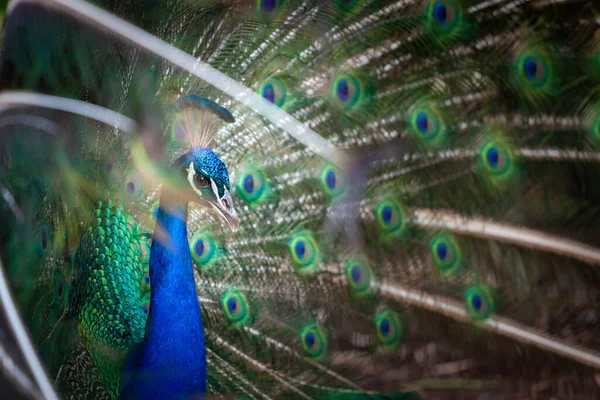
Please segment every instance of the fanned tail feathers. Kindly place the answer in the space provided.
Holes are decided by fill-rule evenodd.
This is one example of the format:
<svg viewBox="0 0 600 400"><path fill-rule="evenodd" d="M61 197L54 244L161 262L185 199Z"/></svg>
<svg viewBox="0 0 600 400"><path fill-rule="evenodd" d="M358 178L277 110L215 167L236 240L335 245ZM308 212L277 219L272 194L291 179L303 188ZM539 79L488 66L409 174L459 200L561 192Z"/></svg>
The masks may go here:
<svg viewBox="0 0 600 400"><path fill-rule="evenodd" d="M5 22L3 69L2 89L42 92L91 102L135 119L137 132L129 134L86 117L32 107L6 107L0 116L0 184L15 197L23 222L6 201L0 205L3 226L1 251L16 295L53 382L67 397L116 395L118 384L103 393L107 371L116 375L122 354L108 367L102 366L113 349L125 352L142 339L151 288L146 264L154 227L161 187L171 184L164 168L190 145L210 145L227 165L241 229L233 235L214 212L190 205L188 235L206 340L208 395L217 398L393 399L408 398L590 398L599 395L600 349L598 303L600 299L599 177L600 114L598 104L600 70L599 9L593 1L386 0L169 2L161 6L141 1L101 1L103 8L197 59L199 71L209 66L239 82L317 134L343 155L338 163L323 158L307 143L244 104L245 92L233 97L145 49L133 38L123 38L87 18L77 19L54 1L43 12L34 3L18 2ZM91 257L111 230L125 260L113 277L99 260L104 277L84 275L77 257ZM82 315L95 315L118 322L102 338L110 352L93 351ZM115 304L94 305L95 292L81 293L88 277L116 290ZM116 344L116 331L128 336Z"/></svg>

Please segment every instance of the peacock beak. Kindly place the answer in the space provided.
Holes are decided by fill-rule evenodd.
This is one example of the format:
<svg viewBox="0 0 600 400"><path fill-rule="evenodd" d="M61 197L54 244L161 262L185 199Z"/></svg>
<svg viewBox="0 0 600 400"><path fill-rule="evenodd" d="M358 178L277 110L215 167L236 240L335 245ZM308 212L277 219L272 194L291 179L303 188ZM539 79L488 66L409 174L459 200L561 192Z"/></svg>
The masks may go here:
<svg viewBox="0 0 600 400"><path fill-rule="evenodd" d="M233 214L226 217L226 219L231 230L231 231L235 233L239 228L239 219L237 215L235 214Z"/></svg>
<svg viewBox="0 0 600 400"><path fill-rule="evenodd" d="M231 196L229 192L225 187L224 191L224 195L220 198L219 196L217 188L213 181L211 181L212 185L213 192L215 195L214 199L211 199L210 203L217 212L227 223L232 232L236 232L239 227L239 219L235 210Z"/></svg>
<svg viewBox="0 0 600 400"><path fill-rule="evenodd" d="M233 209L229 212L220 207L214 206L222 217L225 219L228 224L229 227L232 232L236 232L238 230L239 226L239 219L234 209Z"/></svg>

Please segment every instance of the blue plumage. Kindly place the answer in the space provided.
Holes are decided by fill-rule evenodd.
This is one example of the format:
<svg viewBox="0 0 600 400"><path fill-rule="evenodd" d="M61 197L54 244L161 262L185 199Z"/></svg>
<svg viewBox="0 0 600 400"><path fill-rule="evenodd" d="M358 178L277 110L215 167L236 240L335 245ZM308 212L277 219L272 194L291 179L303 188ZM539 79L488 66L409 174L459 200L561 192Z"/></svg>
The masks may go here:
<svg viewBox="0 0 600 400"><path fill-rule="evenodd" d="M156 228L166 233L164 240L155 240L152 244L150 262L150 278L152 285L150 308L144 341L132 354L132 358L123 374L123 386L120 399L179 399L202 395L206 392L206 361L202 323L192 269L192 261L187 243L187 205L172 203L163 195Z"/></svg>
<svg viewBox="0 0 600 400"><path fill-rule="evenodd" d="M244 187L249 194L253 194L252 193L254 190L254 180L252 175L250 174L248 174L244 179Z"/></svg>
<svg viewBox="0 0 600 400"><path fill-rule="evenodd" d="M264 86L263 93L263 97L270 102L273 103L275 102L275 92L272 83L269 83Z"/></svg>
<svg viewBox="0 0 600 400"><path fill-rule="evenodd" d="M487 155L487 159L491 167L493 168L497 167L498 163L499 153L498 155L498 150L494 147L493 147L488 150Z"/></svg>
<svg viewBox="0 0 600 400"><path fill-rule="evenodd" d="M342 102L346 102L348 100L349 94L349 89L347 80L341 80L338 82L337 89L337 93L339 98Z"/></svg>
<svg viewBox="0 0 600 400"><path fill-rule="evenodd" d="M204 395L206 391L206 361L202 323L192 268L192 256L189 249L187 230L188 204L177 199L175 192L165 188L161 196L160 206L157 212L156 239L152 242L150 258L148 283L152 282L149 313L144 340L130 354L123 370L121 399L144 399L148 398L177 399ZM219 189L217 203L230 189L227 167L211 149L192 148L173 163L172 171L187 174L193 162L195 178L190 184L194 186L190 192L202 193L198 201L209 196L213 189L213 181ZM203 256L205 248L204 241L200 239L193 246L198 256Z"/></svg>
<svg viewBox="0 0 600 400"><path fill-rule="evenodd" d="M524 62L524 64L523 68L526 75L529 79L536 79L538 67L536 59L532 57L527 57Z"/></svg>
<svg viewBox="0 0 600 400"><path fill-rule="evenodd" d="M333 190L334 189L336 188L336 176L335 171L328 171L327 174L326 179L328 187Z"/></svg>
<svg viewBox="0 0 600 400"><path fill-rule="evenodd" d="M426 134L428 131L428 127L429 123L427 115L424 113L419 113L417 117L417 125L422 134Z"/></svg>
<svg viewBox="0 0 600 400"><path fill-rule="evenodd" d="M445 3L441 1L437 1L434 5L433 14L433 16L435 20L438 24L443 25L446 23L447 19L447 10L446 5Z"/></svg>

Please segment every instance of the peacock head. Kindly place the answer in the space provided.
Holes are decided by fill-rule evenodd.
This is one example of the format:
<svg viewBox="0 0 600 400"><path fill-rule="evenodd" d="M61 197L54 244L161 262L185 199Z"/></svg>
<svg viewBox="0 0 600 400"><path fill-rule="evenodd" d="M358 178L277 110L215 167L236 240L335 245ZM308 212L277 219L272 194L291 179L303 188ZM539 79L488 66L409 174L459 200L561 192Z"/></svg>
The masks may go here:
<svg viewBox="0 0 600 400"><path fill-rule="evenodd" d="M233 232L237 231L239 224L239 219L235 210L230 191L230 181L226 165L211 149L205 148L193 147L173 163L175 167L179 167L187 182L191 188L192 200L213 208L218 214L222 218L228 223L229 227Z"/></svg>

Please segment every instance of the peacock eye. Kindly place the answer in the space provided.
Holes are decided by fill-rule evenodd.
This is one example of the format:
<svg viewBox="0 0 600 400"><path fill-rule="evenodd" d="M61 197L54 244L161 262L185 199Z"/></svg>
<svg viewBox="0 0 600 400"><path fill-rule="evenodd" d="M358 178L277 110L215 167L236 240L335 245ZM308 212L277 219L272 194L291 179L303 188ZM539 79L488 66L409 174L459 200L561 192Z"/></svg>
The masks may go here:
<svg viewBox="0 0 600 400"><path fill-rule="evenodd" d="M445 3L441 1L437 1L434 5L433 10L433 16L436 22L440 25L445 25L445 24L447 20L447 7Z"/></svg>
<svg viewBox="0 0 600 400"><path fill-rule="evenodd" d="M321 173L321 184L326 193L331 197L335 197L341 194L345 191L346 187L346 183L341 171L335 167L328 165L323 170Z"/></svg>
<svg viewBox="0 0 600 400"><path fill-rule="evenodd" d="M398 313L390 310L385 310L375 315L375 321L377 338L384 347L390 349L398 348L399 343L402 338L405 328Z"/></svg>
<svg viewBox="0 0 600 400"><path fill-rule="evenodd" d="M42 224L38 236L36 248L39 255L44 256L49 249L51 239L49 227L45 224Z"/></svg>
<svg viewBox="0 0 600 400"><path fill-rule="evenodd" d="M511 164L511 158L507 148L499 144L493 143L489 143L481 150L481 156L484 166L489 173L493 175L503 175L509 171Z"/></svg>
<svg viewBox="0 0 600 400"><path fill-rule="evenodd" d="M296 264L301 267L306 267L312 264L317 259L318 248L315 243L313 237L307 234L299 234L290 241L289 246L293 259Z"/></svg>
<svg viewBox="0 0 600 400"><path fill-rule="evenodd" d="M263 15L267 17L272 17L276 15L281 9L284 5L284 1L280 0L258 0L257 4L259 12Z"/></svg>
<svg viewBox="0 0 600 400"><path fill-rule="evenodd" d="M276 6L277 5L275 0L263 0L262 2L263 8L264 10L269 12L274 10Z"/></svg>
<svg viewBox="0 0 600 400"><path fill-rule="evenodd" d="M203 266L209 263L213 258L215 254L217 246L209 235L205 233L200 232L193 236L190 242L190 251L193 259L199 266Z"/></svg>
<svg viewBox="0 0 600 400"><path fill-rule="evenodd" d="M433 28L438 31L449 32L453 30L453 28L457 26L460 13L458 6L451 0L435 0L430 3L429 12L430 18L433 23Z"/></svg>
<svg viewBox="0 0 600 400"><path fill-rule="evenodd" d="M333 98L336 100L336 104L347 110L353 107L359 100L362 94L362 90L360 82L353 76L349 74L342 74L334 81L332 89L334 96Z"/></svg>
<svg viewBox="0 0 600 400"><path fill-rule="evenodd" d="M399 233L403 231L407 224L407 220L402 209L397 201L389 199L386 199L378 204L375 210L375 214L379 225L384 232L391 233L395 232Z"/></svg>
<svg viewBox="0 0 600 400"><path fill-rule="evenodd" d="M244 324L250 322L250 305L243 293L237 290L232 290L223 295L221 302L226 316L231 322Z"/></svg>
<svg viewBox="0 0 600 400"><path fill-rule="evenodd" d="M230 207L230 202L226 199L222 199L222 203L228 210Z"/></svg>
<svg viewBox="0 0 600 400"><path fill-rule="evenodd" d="M241 174L237 184L238 191L244 200L251 204L255 202L260 199L263 194L265 190L266 183L263 174L253 169L250 169L245 171Z"/></svg>
<svg viewBox="0 0 600 400"><path fill-rule="evenodd" d="M346 272L346 276L351 292L356 295L367 295L370 291L371 279L372 273L365 259L360 258L349 260L346 264L345 270Z"/></svg>
<svg viewBox="0 0 600 400"><path fill-rule="evenodd" d="M262 82L259 88L259 93L268 101L279 107L283 107L286 101L287 91L286 85L283 81L276 77L269 77Z"/></svg>
<svg viewBox="0 0 600 400"><path fill-rule="evenodd" d="M149 312L150 306L150 304L147 298L142 304L142 309L143 313L147 315Z"/></svg>
<svg viewBox="0 0 600 400"><path fill-rule="evenodd" d="M549 78L551 70L551 65L547 59L547 58L536 52L526 51L521 56L518 61L521 79L523 80L526 85L536 88L543 87Z"/></svg>
<svg viewBox="0 0 600 400"><path fill-rule="evenodd" d="M209 183L207 178L201 174L196 174L194 178L194 182L197 187L204 187L208 186Z"/></svg>
<svg viewBox="0 0 600 400"><path fill-rule="evenodd" d="M133 201L140 200L144 193L142 176L137 170L131 169L126 175L124 185L124 193L126 198Z"/></svg>
<svg viewBox="0 0 600 400"><path fill-rule="evenodd" d="M423 107L415 110L411 117L411 126L413 131L420 137L427 139L432 139L438 135L442 129L442 125L439 117L431 108Z"/></svg>
<svg viewBox="0 0 600 400"><path fill-rule="evenodd" d="M467 312L472 319L477 320L486 320L495 310L495 300L491 290L488 286L481 284L475 285L468 289L465 295L466 304L467 308Z"/></svg>
<svg viewBox="0 0 600 400"><path fill-rule="evenodd" d="M304 350L309 356L320 359L324 357L327 351L328 341L327 333L323 327L316 325L310 325L302 329L300 333L302 343Z"/></svg>
<svg viewBox="0 0 600 400"><path fill-rule="evenodd" d="M457 244L452 238L442 234L438 237L434 239L431 245L431 250L434 262L441 272L449 274L455 273L460 269L462 260L460 250Z"/></svg>
<svg viewBox="0 0 600 400"><path fill-rule="evenodd" d="M143 277L141 283L141 289L142 293L148 292L150 290L151 284L149 274L149 272L146 272Z"/></svg>

